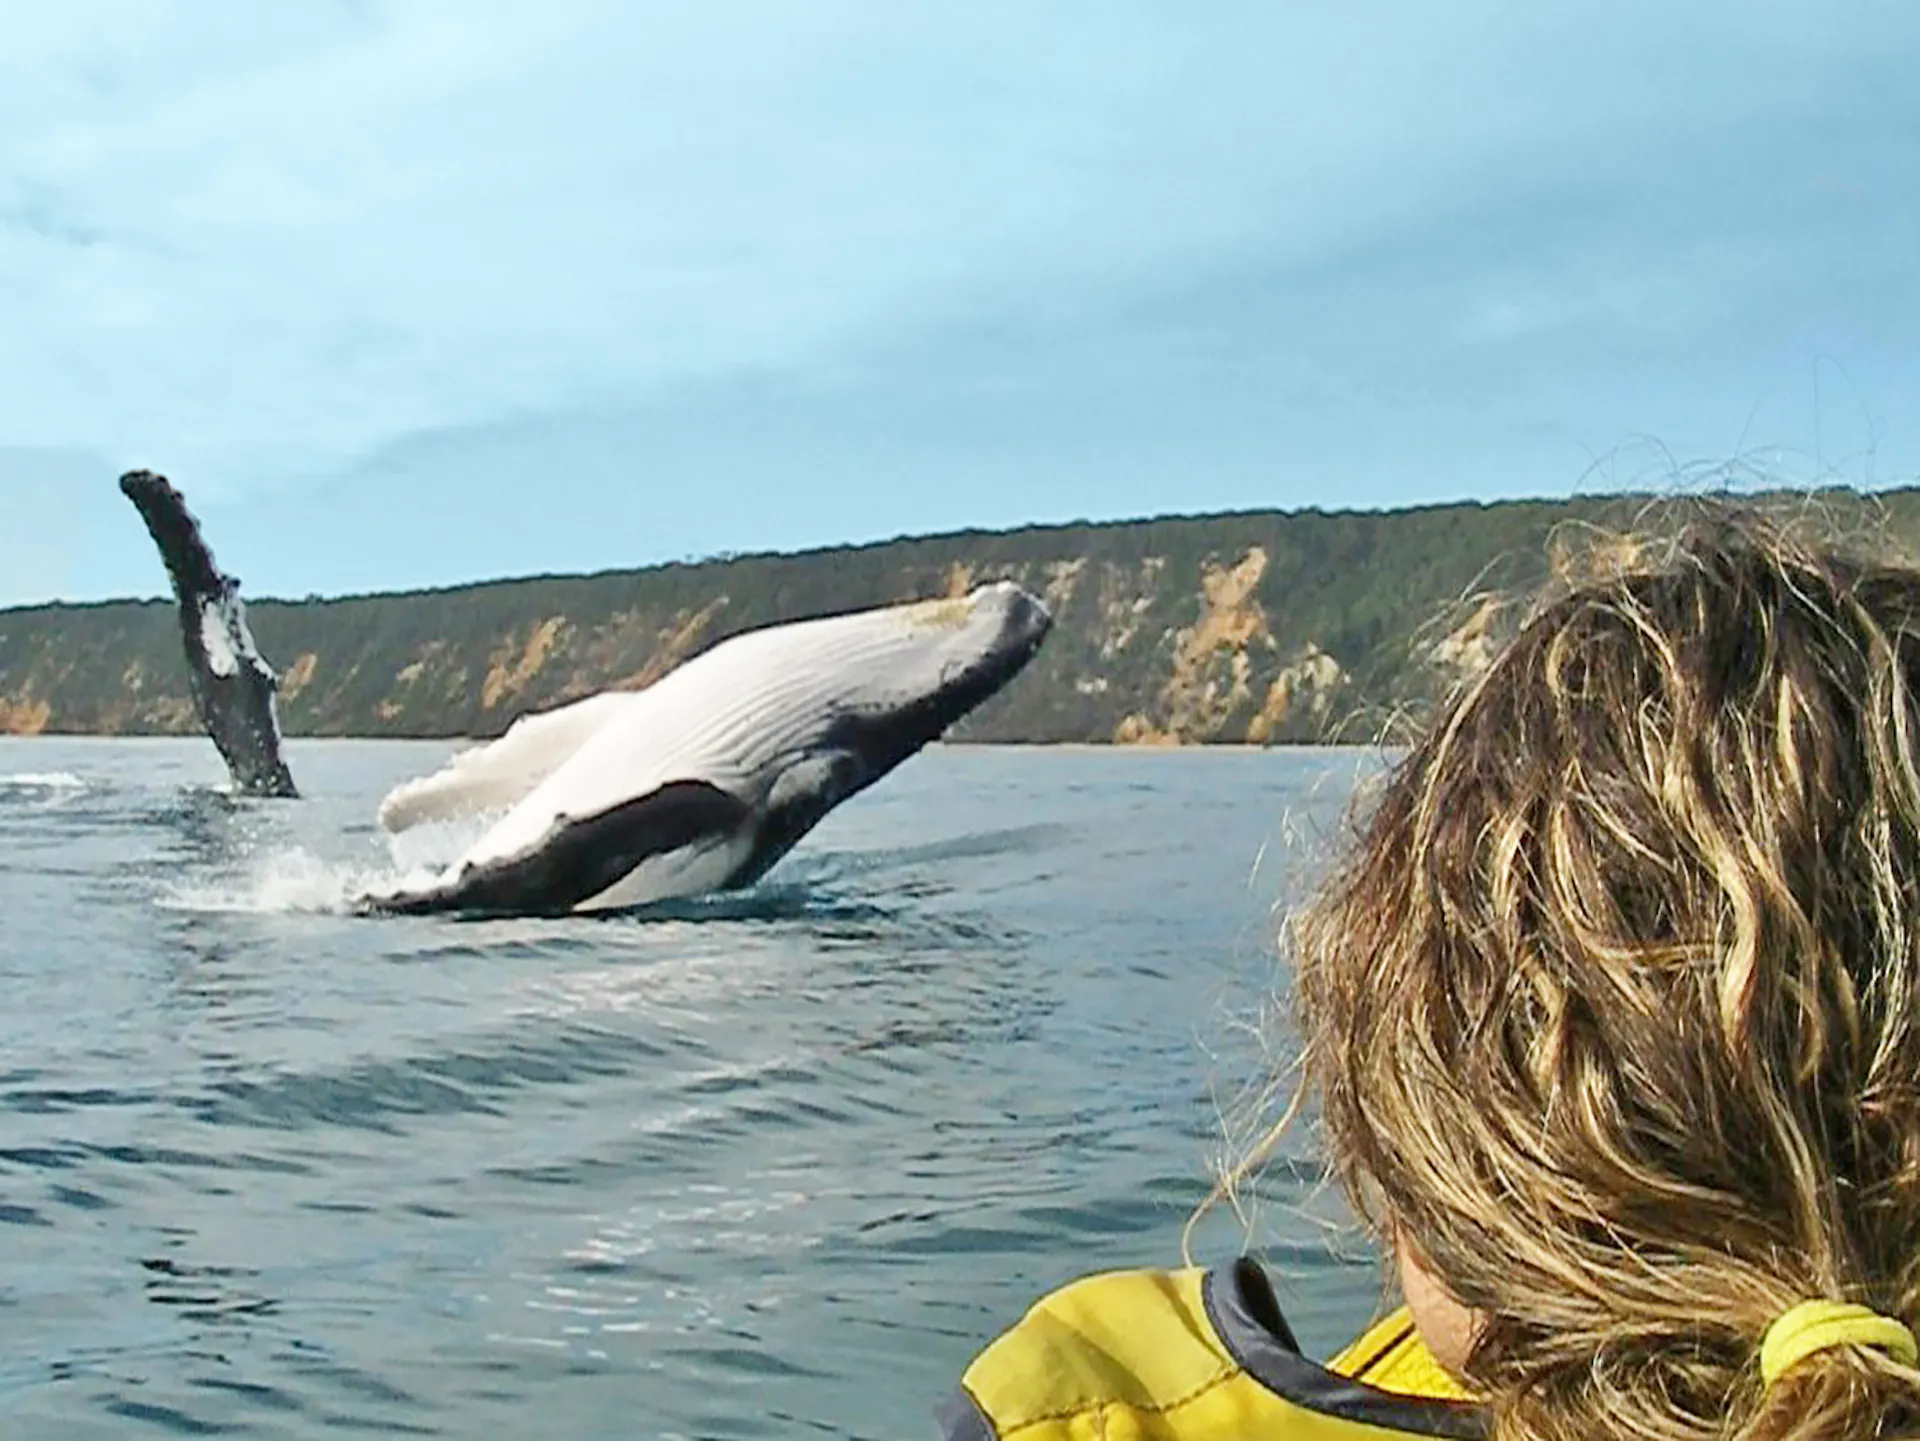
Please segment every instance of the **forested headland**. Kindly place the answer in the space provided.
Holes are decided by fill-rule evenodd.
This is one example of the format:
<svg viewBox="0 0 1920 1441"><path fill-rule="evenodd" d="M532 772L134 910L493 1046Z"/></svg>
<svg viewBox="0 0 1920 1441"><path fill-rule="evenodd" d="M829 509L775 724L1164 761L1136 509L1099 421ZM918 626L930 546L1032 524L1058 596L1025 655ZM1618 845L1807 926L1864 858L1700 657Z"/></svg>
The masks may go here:
<svg viewBox="0 0 1920 1441"><path fill-rule="evenodd" d="M1498 612L1487 596L1531 588L1546 574L1560 540L1583 526L1632 526L1687 500L1620 497L1433 506L1385 512L1274 511L964 532L786 554L747 555L589 575L516 578L444 589L294 601L248 596L248 615L262 651L279 672L282 724L290 735L434 737L495 735L516 717L608 687L640 687L727 635L756 625L964 590L1006 576L1047 597L1057 626L1038 658L1011 686L956 729L956 740L1043 743L1310 743L1375 739L1385 718L1418 705L1455 674L1484 660ZM0 733L186 734L197 729L171 598L34 606L0 611ZM1793 499L1920 550L1920 489L1825 492ZM151 575L129 577L129 590L158 595L166 582L156 556Z"/></svg>

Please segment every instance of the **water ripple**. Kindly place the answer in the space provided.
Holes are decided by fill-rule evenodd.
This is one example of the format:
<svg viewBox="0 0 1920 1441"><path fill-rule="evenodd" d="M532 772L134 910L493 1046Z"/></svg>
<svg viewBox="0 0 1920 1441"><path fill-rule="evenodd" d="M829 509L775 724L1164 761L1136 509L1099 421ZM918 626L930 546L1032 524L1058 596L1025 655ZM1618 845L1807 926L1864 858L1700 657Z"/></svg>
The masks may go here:
<svg viewBox="0 0 1920 1441"><path fill-rule="evenodd" d="M296 741L306 800L287 805L231 797L205 742L0 742L0 896L10 940L0 959L0 1311L17 1343L0 1362L8 1441L155 1434L306 1438L335 1434L750 1437L930 1435L930 1408L982 1343L1049 1285L1102 1266L1170 1263L1219 1145L1209 1090L1221 1065L1222 1002L1260 968L1271 917L1247 867L1273 848L1282 811L1324 803L1318 760L1278 754L1202 758L937 749L834 815L763 884L744 893L584 919L382 922L340 913L349 882L392 865L368 819L384 788L435 763L444 746ZM1374 1304L1367 1256L1339 1251L1307 1160L1273 1170L1268 1253L1303 1337L1331 1346Z"/></svg>

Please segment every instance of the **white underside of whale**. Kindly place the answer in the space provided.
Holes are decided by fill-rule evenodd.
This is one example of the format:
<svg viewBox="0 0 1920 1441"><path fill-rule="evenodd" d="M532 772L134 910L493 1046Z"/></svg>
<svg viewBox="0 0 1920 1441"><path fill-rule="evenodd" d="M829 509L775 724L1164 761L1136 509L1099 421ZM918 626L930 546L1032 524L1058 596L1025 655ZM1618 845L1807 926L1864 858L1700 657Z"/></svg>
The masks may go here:
<svg viewBox="0 0 1920 1441"><path fill-rule="evenodd" d="M578 905L575 910L585 913L641 906L664 900L708 894L720 890L749 858L752 848L750 836L735 833L715 839L708 843L686 847L643 861L618 882Z"/></svg>

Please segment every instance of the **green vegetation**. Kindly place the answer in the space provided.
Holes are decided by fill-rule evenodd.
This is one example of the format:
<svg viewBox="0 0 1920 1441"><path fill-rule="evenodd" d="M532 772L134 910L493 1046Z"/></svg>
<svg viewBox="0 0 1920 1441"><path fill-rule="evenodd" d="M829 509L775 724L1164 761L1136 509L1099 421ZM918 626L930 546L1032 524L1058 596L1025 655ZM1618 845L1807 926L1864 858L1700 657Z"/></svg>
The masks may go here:
<svg viewBox="0 0 1920 1441"><path fill-rule="evenodd" d="M291 735L455 736L497 734L518 715L605 688L639 686L729 634L758 625L961 590L1008 576L1047 596L1058 621L1049 643L1021 678L956 730L956 739L1038 742L1313 742L1375 738L1386 715L1420 703L1451 675L1484 657L1490 616L1473 599L1488 589L1528 588L1545 576L1554 528L1572 523L1631 525L1647 513L1647 496L1569 501L1450 505L1392 512L1263 512L959 533L789 555L758 555L587 576L525 578L443 590L293 602L253 599L248 614L262 650L280 672L282 723ZM171 599L0 610L0 731L134 734L197 730ZM1869 527L1920 550L1920 489L1879 493L1822 492L1818 500L1851 527Z"/></svg>

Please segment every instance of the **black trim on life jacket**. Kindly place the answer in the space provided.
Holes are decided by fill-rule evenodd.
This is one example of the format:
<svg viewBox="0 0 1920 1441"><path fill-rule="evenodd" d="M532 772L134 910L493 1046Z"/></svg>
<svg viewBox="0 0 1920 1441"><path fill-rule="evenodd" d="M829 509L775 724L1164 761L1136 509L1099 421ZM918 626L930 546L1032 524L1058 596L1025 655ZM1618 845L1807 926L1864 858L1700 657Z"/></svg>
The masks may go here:
<svg viewBox="0 0 1920 1441"><path fill-rule="evenodd" d="M1486 1431L1486 1415L1482 1407L1470 1402L1400 1395L1345 1377L1302 1356L1290 1328L1283 1319L1271 1284L1257 1263L1242 1256L1230 1266L1210 1269L1202 1280L1202 1298L1208 1319L1226 1350L1251 1378L1291 1403L1330 1417L1452 1441L1481 1441Z"/></svg>
<svg viewBox="0 0 1920 1441"><path fill-rule="evenodd" d="M936 1405L935 1414L943 1441L998 1441L994 1427L970 1392L962 1386L943 1396Z"/></svg>

